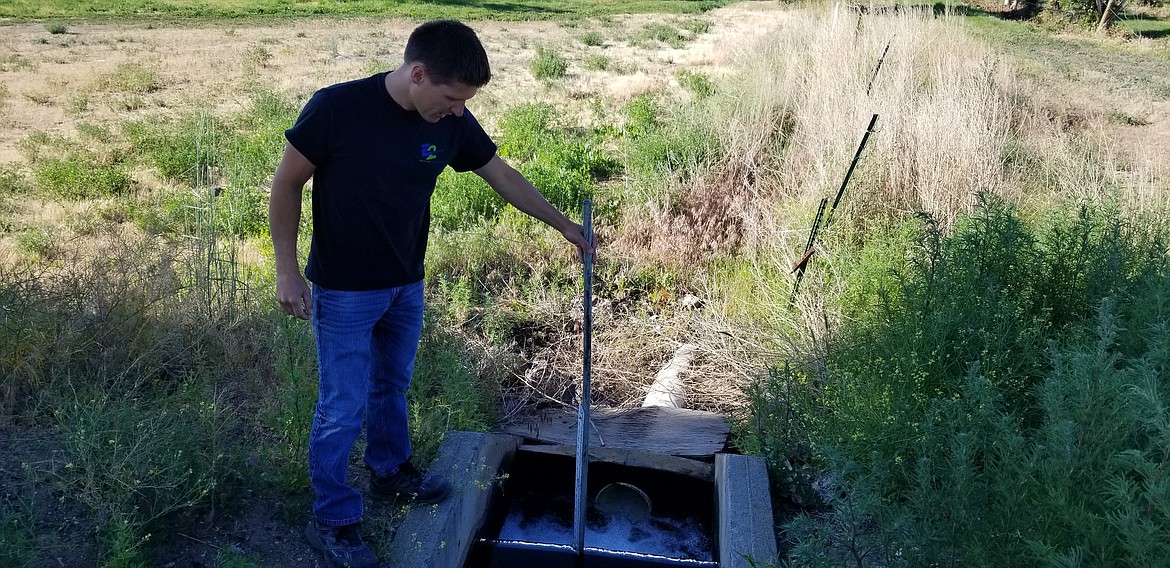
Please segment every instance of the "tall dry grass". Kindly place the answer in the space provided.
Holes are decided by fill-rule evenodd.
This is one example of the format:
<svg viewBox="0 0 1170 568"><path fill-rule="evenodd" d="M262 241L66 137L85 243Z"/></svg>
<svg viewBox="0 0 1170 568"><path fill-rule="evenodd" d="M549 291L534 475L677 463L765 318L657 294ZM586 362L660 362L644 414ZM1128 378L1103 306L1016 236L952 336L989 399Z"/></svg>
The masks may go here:
<svg viewBox="0 0 1170 568"><path fill-rule="evenodd" d="M741 60L744 80L738 86L729 139L736 155L767 157L773 175L760 182L769 185L776 204L787 208L793 200L803 208L836 192L872 114L879 114L878 122L842 205L872 214L895 216L925 209L946 218L968 207L974 190L1009 195L1000 159L1018 121L1019 96L1011 68L995 52L966 32L959 20L923 10L909 10L892 14L863 16L859 27L853 13L799 11L785 31L743 48ZM783 135L768 132L779 119ZM874 71L887 45L888 50L875 77ZM762 234L757 240L773 242Z"/></svg>
<svg viewBox="0 0 1170 568"><path fill-rule="evenodd" d="M982 193L1037 211L1061 199L1119 196L1129 209L1163 208L1165 178L1107 135L1108 110L1052 92L1058 77L1019 72L1015 57L974 36L962 18L922 9L865 15L825 8L794 11L782 29L735 45L737 78L721 84L716 94L672 112L715 136L700 175L678 178L639 212L629 213L624 243L648 262L679 266L708 305L694 316L690 334L701 346L695 374L706 384L727 385L724 408L739 404L746 389L772 361L814 357L842 318L832 307L843 292L841 284L817 269L808 274L819 293L793 296L792 265L803 253L818 201L835 196L873 113L880 116L829 230L822 232L814 263L831 266L836 252L851 249L878 226L927 212L945 232L956 218L974 210ZM889 48L875 77L874 70L887 44Z"/></svg>

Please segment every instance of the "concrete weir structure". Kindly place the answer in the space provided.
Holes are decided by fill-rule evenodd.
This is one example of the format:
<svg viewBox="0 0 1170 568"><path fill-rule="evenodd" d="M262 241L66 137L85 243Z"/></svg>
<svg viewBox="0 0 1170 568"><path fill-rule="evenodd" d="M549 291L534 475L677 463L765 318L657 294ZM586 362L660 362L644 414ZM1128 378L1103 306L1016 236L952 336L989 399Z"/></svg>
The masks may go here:
<svg viewBox="0 0 1170 568"><path fill-rule="evenodd" d="M516 484L561 485L571 494L573 482L571 469L565 467L573 461L563 450L550 450L545 446L523 446L519 436L462 432L449 432L429 470L449 477L453 485L453 495L438 505L415 507L409 512L395 534L386 557L387 565L406 568L478 568L482 566L535 567L561 566L563 558L571 554L565 545L496 541L507 504L525 489ZM640 456L621 451L621 463L614 463L616 452L591 454L591 463L599 466L599 483L604 483L608 466L611 479L635 479L656 498L655 508L687 507L691 503L708 512L713 554L708 561L645 557L597 549L587 541L584 566L717 566L721 568L747 568L775 561L777 556L766 468L761 458L730 454L716 454L712 470L709 463L668 456ZM509 548L512 560L482 560L492 553L484 551L497 546ZM680 467L669 460L693 462L700 467ZM521 560L531 551L533 560Z"/></svg>

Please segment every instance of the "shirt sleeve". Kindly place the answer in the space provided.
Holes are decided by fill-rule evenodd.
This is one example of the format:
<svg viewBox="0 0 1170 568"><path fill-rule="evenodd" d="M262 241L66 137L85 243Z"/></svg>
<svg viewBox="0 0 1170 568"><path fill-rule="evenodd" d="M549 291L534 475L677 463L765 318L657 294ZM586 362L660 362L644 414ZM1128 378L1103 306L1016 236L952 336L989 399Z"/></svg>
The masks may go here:
<svg viewBox="0 0 1170 568"><path fill-rule="evenodd" d="M470 111L465 109L464 118L468 124L457 152L449 163L450 167L459 173L478 169L486 165L496 154L497 146L486 133Z"/></svg>
<svg viewBox="0 0 1170 568"><path fill-rule="evenodd" d="M329 133L331 122L331 116L327 102L328 98L322 91L318 91L305 106L293 127L285 131L285 136L289 143L316 167L321 167L328 161L329 151Z"/></svg>

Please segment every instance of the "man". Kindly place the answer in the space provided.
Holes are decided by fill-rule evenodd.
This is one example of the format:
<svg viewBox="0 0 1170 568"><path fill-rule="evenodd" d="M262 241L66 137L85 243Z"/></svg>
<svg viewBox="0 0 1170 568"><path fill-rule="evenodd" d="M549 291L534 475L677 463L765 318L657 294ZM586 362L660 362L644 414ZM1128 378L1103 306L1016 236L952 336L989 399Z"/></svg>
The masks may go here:
<svg viewBox="0 0 1170 568"><path fill-rule="evenodd" d="M363 512L361 494L346 484L348 459L365 420L367 443L363 461L370 472L369 492L376 498L403 496L425 503L439 502L452 490L441 476L425 475L412 466L405 394L410 382L423 323L423 263L429 226L429 200L442 168L476 172L511 205L553 227L584 254L593 253L581 227L561 214L519 173L496 156L496 146L464 106L491 77L486 53L473 30L458 22L445 20L423 23L408 38L403 65L390 72L321 89L308 102L294 126L286 132L287 144L274 178L269 213L276 263L278 300L286 313L312 322L317 344L320 386L309 445L309 471L315 498L306 536L333 566L378 566L378 559L356 531ZM313 288L301 276L296 251L302 187L313 177L313 236L305 273Z"/></svg>

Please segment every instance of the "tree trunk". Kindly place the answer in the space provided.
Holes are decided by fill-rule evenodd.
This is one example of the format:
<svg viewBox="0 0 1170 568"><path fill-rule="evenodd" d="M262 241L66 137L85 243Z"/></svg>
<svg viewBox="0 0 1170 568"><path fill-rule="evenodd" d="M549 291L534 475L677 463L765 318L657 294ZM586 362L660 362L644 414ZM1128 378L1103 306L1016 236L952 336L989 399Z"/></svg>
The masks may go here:
<svg viewBox="0 0 1170 568"><path fill-rule="evenodd" d="M1108 0L1100 14L1100 19L1096 30L1100 33L1106 32L1115 18L1114 11L1116 0Z"/></svg>

